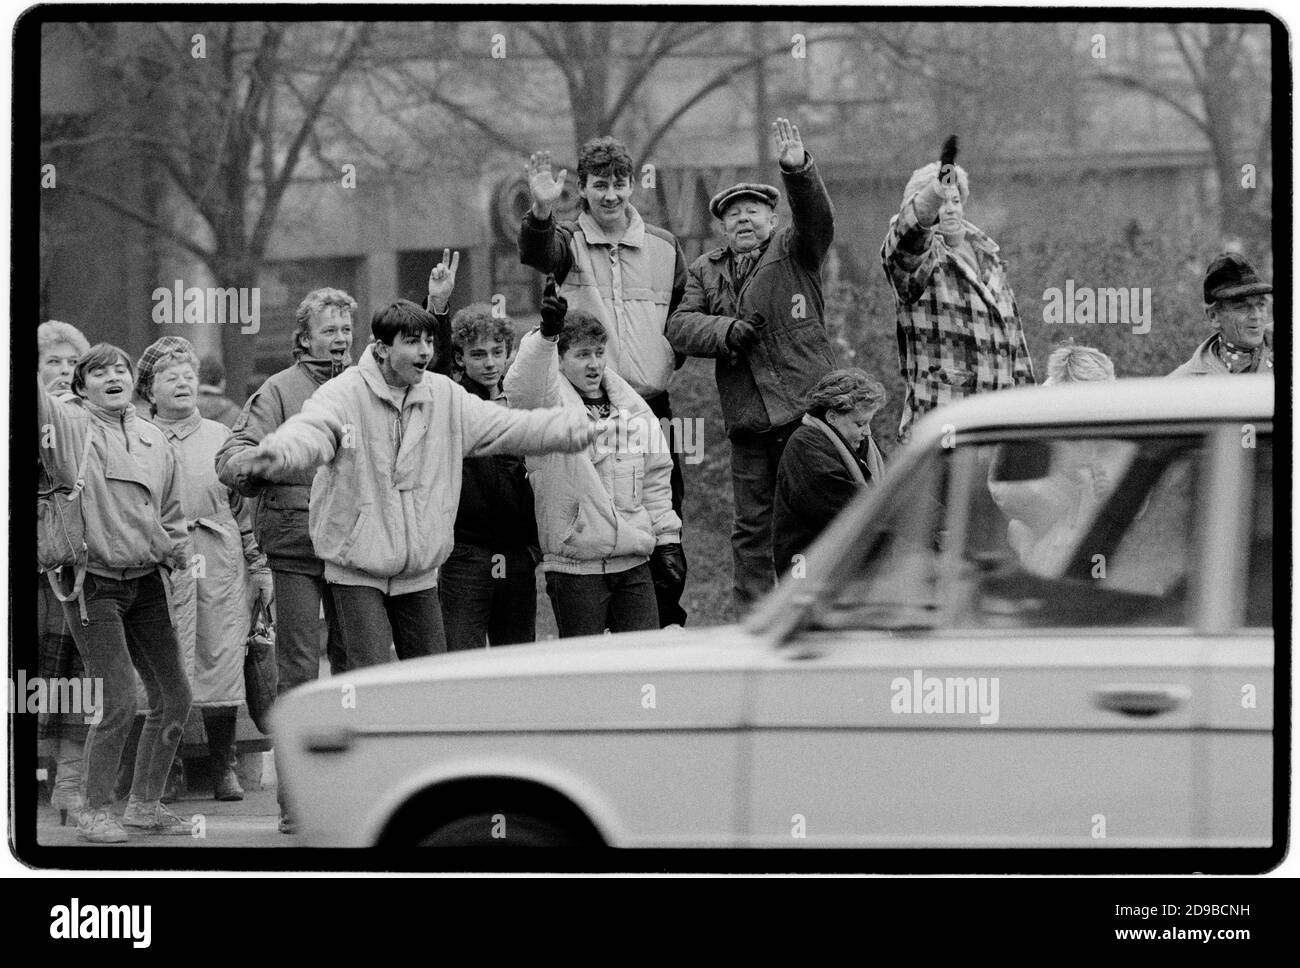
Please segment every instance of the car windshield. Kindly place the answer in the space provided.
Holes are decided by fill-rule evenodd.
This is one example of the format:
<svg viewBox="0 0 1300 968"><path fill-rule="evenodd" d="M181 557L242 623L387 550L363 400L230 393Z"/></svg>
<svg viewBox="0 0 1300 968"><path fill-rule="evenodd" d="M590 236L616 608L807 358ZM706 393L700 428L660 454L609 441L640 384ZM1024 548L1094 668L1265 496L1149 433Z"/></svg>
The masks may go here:
<svg viewBox="0 0 1300 968"><path fill-rule="evenodd" d="M900 491L837 570L845 577L831 587L808 616L813 627L894 630L937 628L1013 628L1094 625L1183 625L1195 554L1196 468L1204 447L1199 436L1096 437L1074 433L966 444L931 455L912 476L917 485Z"/></svg>

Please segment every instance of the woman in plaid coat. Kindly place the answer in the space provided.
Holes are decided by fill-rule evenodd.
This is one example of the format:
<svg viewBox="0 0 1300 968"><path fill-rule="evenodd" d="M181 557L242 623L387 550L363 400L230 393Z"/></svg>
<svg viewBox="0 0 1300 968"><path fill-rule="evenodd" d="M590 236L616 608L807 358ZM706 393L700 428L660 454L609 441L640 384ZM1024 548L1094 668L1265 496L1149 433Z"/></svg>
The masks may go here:
<svg viewBox="0 0 1300 968"><path fill-rule="evenodd" d="M969 193L966 171L957 166L941 181L939 162L932 162L911 175L900 212L892 218L881 252L883 267L895 295L900 371L907 387L898 438L906 442L913 422L928 411L966 396L1036 382L1015 299L996 242L962 216Z"/></svg>

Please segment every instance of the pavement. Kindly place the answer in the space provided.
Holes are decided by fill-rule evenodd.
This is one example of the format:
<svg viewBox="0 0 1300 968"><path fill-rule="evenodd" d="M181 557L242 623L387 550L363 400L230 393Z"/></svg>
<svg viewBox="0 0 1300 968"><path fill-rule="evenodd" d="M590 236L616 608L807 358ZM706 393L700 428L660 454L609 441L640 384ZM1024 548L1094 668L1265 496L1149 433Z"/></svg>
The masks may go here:
<svg viewBox="0 0 1300 968"><path fill-rule="evenodd" d="M128 830L129 839L125 845L94 845L77 840L75 819L69 814L67 826L61 826L58 813L43 795L38 805L37 822L37 842L44 846L80 846L92 849L111 849L116 846L143 847L155 846L204 848L209 847L253 847L282 848L296 846L298 837L278 832L279 815L273 767L268 753L262 779L240 778L246 794L241 802L217 802L208 790L196 790L168 805L176 814L193 822L191 836L151 835ZM125 803L114 806L114 813L120 819Z"/></svg>

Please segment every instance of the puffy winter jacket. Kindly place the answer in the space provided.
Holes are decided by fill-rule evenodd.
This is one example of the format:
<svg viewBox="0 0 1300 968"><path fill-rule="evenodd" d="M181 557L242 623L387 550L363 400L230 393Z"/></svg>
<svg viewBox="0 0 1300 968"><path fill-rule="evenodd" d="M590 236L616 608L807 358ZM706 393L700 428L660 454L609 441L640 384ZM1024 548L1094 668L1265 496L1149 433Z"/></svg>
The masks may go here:
<svg viewBox="0 0 1300 968"><path fill-rule="evenodd" d="M87 572L119 580L141 577L164 565L171 569L188 567L189 540L175 456L162 431L139 416L132 405L121 412L106 411L85 401L65 402L48 393L38 382L38 432L41 460L53 481L71 489L75 481L87 434L93 435L83 477L85 484L81 499L87 549Z"/></svg>
<svg viewBox="0 0 1300 968"><path fill-rule="evenodd" d="M519 412L473 397L447 377L426 372L421 382L406 389L399 411L370 346L365 349L357 366L328 382L309 398L301 412L263 440L262 447L283 457L289 469L300 474L320 466L311 489L309 523L312 542L329 582L376 587L390 595L407 594L436 586L438 568L452 552L464 457L505 453L541 453L585 448L592 426L585 413L552 411Z"/></svg>
<svg viewBox="0 0 1300 968"><path fill-rule="evenodd" d="M653 397L667 390L677 361L665 333L667 319L683 296L686 277L685 258L675 238L666 230L646 224L630 205L630 225L621 240L612 243L591 215L584 211L576 221L557 225L553 216L542 222L529 213L524 218L518 242L521 262L542 272L553 273L570 308L581 308L600 320L608 332L606 359L640 396Z"/></svg>
<svg viewBox="0 0 1300 968"><path fill-rule="evenodd" d="M619 416L617 433L595 441L582 452L531 457L527 462L534 493L539 538L543 555L543 570L579 574L616 573L646 562L657 544L680 543L681 521L672 508L670 476L672 464L668 446L657 419L643 399L617 374L607 368L602 385ZM522 338L517 356L505 378L505 390L512 407L562 406L568 414L586 416L586 404L576 389L559 373L557 344L535 331Z"/></svg>

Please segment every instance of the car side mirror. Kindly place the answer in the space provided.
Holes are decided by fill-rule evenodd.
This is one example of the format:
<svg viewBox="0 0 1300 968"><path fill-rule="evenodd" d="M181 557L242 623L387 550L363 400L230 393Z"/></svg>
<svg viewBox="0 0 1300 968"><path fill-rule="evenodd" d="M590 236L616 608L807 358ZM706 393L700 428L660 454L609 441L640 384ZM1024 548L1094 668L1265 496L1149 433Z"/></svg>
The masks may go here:
<svg viewBox="0 0 1300 968"><path fill-rule="evenodd" d="M990 475L991 480L997 482L1019 482L1037 480L1047 477L1051 467L1051 446L1045 441L1018 441L1000 444L997 449Z"/></svg>

